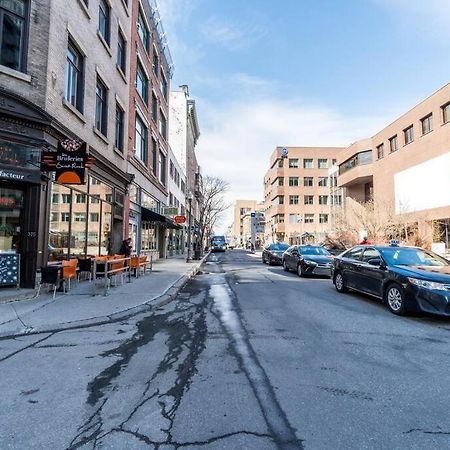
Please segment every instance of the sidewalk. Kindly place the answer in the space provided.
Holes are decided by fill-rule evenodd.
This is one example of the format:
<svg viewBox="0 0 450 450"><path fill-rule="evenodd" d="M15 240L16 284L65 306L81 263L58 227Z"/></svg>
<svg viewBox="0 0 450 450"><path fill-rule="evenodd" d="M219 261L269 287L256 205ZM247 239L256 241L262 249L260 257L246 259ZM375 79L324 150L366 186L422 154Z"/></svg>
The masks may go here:
<svg viewBox="0 0 450 450"><path fill-rule="evenodd" d="M0 336L23 335L61 330L106 323L124 318L143 310L147 309L150 304L156 305L169 301L198 270L203 260L186 263L184 255L159 260L153 264L153 271L138 278L132 277L132 282L128 283L125 277L124 284L110 289L107 296L103 295L102 284L98 284L96 296L92 295L93 289L92 284L87 281L73 282L71 291L67 294L58 294L54 300L52 294L43 293L38 298L0 304Z"/></svg>

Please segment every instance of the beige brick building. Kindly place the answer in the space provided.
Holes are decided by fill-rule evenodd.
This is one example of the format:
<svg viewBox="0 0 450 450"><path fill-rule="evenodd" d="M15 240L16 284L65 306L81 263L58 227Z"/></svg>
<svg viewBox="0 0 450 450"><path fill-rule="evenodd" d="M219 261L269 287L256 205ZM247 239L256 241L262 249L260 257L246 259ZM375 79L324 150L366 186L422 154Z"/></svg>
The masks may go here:
<svg viewBox="0 0 450 450"><path fill-rule="evenodd" d="M270 158L270 167L264 178L264 210L266 218L265 237L266 242L282 241L294 244L304 242L308 240L319 241L323 239L330 226L330 219L331 203L336 202L341 203L341 199L330 197L330 181L329 170L336 161L342 148L334 147L276 147Z"/></svg>
<svg viewBox="0 0 450 450"><path fill-rule="evenodd" d="M345 189L347 209L353 201L363 202L373 199L374 203L392 209L398 217L403 216L407 223L407 229L417 234L419 244L430 246L434 243L444 243L448 251L450 244L450 84L447 84L390 124L371 138L354 143L338 154L339 173L337 185ZM403 240L407 236L397 236Z"/></svg>
<svg viewBox="0 0 450 450"><path fill-rule="evenodd" d="M233 221L230 239L231 243L235 245L245 245L245 237L244 220L247 214L253 211L254 212L261 210L263 206L258 204L258 200L248 200L240 199L235 202L234 206L233 217Z"/></svg>

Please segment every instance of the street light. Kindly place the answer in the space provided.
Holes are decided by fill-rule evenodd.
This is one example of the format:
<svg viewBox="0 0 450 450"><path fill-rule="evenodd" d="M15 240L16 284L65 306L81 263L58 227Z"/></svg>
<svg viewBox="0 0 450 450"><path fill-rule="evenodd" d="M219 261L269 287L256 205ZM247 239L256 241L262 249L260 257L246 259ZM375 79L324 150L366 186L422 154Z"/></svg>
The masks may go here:
<svg viewBox="0 0 450 450"><path fill-rule="evenodd" d="M193 195L191 191L189 191L186 197L188 201L189 206L189 210L188 231L188 242L187 240L188 245L186 262L190 262L192 260L191 245L191 241L192 221L192 203Z"/></svg>

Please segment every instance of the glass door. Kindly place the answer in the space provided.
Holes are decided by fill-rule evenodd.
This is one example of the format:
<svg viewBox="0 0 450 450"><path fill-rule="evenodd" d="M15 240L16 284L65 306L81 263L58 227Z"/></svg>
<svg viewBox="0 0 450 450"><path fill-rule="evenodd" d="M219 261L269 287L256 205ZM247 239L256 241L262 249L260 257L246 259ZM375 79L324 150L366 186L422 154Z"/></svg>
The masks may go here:
<svg viewBox="0 0 450 450"><path fill-rule="evenodd" d="M20 253L21 224L24 198L24 191L12 188L0 188L0 253Z"/></svg>

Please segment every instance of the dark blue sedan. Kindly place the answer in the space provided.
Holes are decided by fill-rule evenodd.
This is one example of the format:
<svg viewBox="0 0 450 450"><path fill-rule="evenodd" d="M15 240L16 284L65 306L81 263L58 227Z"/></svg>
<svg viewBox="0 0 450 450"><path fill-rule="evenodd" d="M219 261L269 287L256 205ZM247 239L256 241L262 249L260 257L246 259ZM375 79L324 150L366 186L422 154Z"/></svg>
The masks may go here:
<svg viewBox="0 0 450 450"><path fill-rule="evenodd" d="M365 245L354 247L335 258L333 265L333 282L338 292L344 293L349 289L361 292L381 299L394 314L404 315L408 312L422 312L450 316L450 262L434 253L416 247L378 246Z"/></svg>

